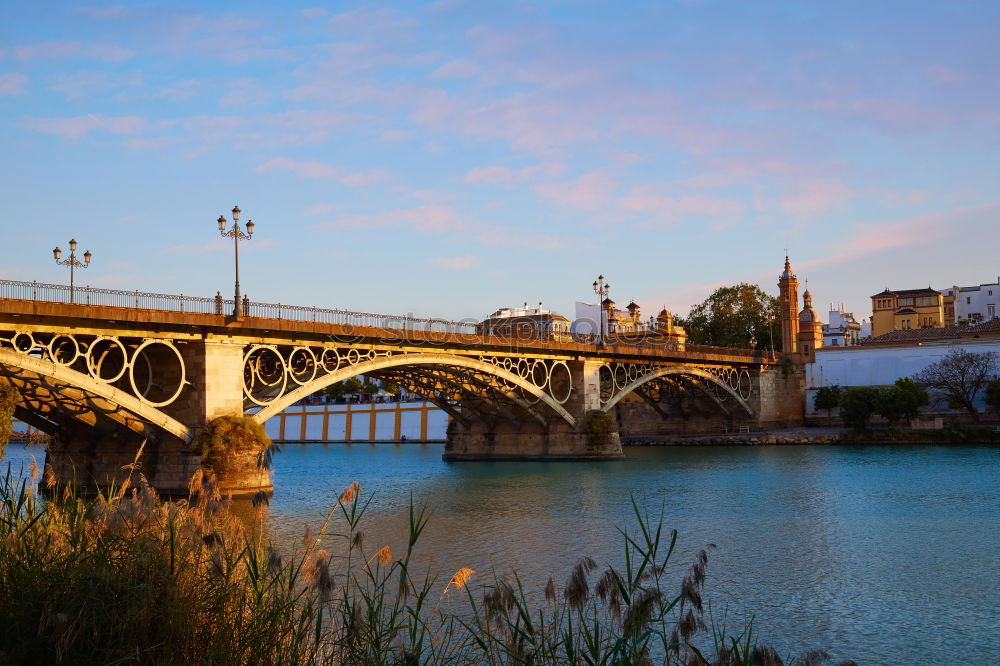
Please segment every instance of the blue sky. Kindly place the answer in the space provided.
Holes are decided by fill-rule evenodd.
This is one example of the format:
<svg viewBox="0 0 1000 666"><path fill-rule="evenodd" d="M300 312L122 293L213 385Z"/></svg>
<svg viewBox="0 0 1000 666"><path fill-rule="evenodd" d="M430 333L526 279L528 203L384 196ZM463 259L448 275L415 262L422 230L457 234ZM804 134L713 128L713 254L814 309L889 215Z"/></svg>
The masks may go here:
<svg viewBox="0 0 1000 666"><path fill-rule="evenodd" d="M0 278L66 282L50 251L74 235L95 259L79 281L97 286L201 295L232 291L232 247L219 238L214 220L238 203L258 232L241 250L242 286L253 300L463 318L528 301L571 315L573 302L593 295L589 284L603 272L620 304L634 297L648 313L664 304L682 314L721 284L756 281L773 294L785 247L820 307L842 301L862 316L880 289L992 282L1000 273L1000 2L978 2L503 2L441 1L393 4L231 2L100 4L2 2L0 36L0 230Z"/></svg>

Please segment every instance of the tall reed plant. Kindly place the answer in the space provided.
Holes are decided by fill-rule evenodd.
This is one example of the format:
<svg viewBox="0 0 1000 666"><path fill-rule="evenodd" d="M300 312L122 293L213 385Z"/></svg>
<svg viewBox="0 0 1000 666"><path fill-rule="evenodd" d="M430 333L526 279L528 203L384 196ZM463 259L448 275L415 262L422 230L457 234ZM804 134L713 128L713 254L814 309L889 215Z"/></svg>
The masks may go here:
<svg viewBox="0 0 1000 666"><path fill-rule="evenodd" d="M95 497L83 497L70 485L58 487L49 473L42 476L47 497L36 495L36 477L25 478L9 469L0 480L0 664L288 664L292 665L363 664L691 664L780 664L776 654L751 643L749 628L735 638L719 631L707 658L696 645L699 635L707 640L702 597L709 552L701 550L676 585L667 582L667 568L678 538L633 505L637 528L621 531L623 545L621 566L600 566L588 557L579 560L562 586L551 580L535 602L515 572L483 582L475 571L464 567L442 582L418 570L413 551L429 519L425 511L409 508L406 547L395 555L386 544L366 544L361 527L370 502L355 482L344 490L315 534L307 529L300 546L282 550L264 540L261 519L268 498L254 497L258 518L246 523L235 518L210 474L200 472L192 479L187 500L162 502L135 465L126 483Z"/></svg>

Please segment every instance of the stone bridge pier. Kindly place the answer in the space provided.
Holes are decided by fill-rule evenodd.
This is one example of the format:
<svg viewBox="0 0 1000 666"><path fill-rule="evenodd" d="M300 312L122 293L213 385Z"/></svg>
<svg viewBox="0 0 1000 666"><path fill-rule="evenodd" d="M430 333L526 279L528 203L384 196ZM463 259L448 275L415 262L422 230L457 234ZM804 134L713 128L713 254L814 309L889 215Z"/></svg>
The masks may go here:
<svg viewBox="0 0 1000 666"><path fill-rule="evenodd" d="M621 458L623 454L617 426L609 432L596 431L593 414L601 414L600 371L603 363L591 361L570 361L565 364L570 373L554 377L548 393L555 396L568 396L560 411L545 408L539 403L528 413L519 418L513 415L499 415L479 400L470 399L462 402L461 413L464 418L452 419L448 429L444 459L450 461L495 460L601 460Z"/></svg>

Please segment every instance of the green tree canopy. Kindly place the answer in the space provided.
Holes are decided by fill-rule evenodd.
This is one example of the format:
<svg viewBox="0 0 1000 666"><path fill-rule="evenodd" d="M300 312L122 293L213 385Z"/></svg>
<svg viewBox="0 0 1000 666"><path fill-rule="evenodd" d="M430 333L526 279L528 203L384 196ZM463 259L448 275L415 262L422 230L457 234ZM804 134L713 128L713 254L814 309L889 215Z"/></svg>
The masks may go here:
<svg viewBox="0 0 1000 666"><path fill-rule="evenodd" d="M362 387L361 381L357 377L353 377L348 379L343 382L344 388L345 393L358 393L361 391Z"/></svg>
<svg viewBox="0 0 1000 666"><path fill-rule="evenodd" d="M839 407L842 393L842 388L838 385L820 387L814 395L814 408L818 410L823 409L827 410L829 416L833 408Z"/></svg>
<svg viewBox="0 0 1000 666"><path fill-rule="evenodd" d="M768 295L757 285L742 283L734 286L718 288L703 303L693 306L687 317L681 321L692 343L730 347L751 348L751 338L756 340L755 349L770 349L772 338L775 350L781 348L781 332L777 298Z"/></svg>

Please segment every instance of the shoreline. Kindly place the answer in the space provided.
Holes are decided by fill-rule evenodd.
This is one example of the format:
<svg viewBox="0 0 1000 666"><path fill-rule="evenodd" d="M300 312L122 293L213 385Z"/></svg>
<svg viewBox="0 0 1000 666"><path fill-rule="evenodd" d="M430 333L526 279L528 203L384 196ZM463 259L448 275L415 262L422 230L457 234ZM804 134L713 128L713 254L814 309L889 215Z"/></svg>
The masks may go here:
<svg viewBox="0 0 1000 666"><path fill-rule="evenodd" d="M650 435L629 437L623 441L623 446L642 447L754 446L823 445L866 446L914 445L948 446L961 445L1000 445L1000 431L993 437L974 436L967 439L944 435L942 430L924 431L905 430L889 431L880 430L857 433L845 428L827 428L798 428L735 434L681 435Z"/></svg>

